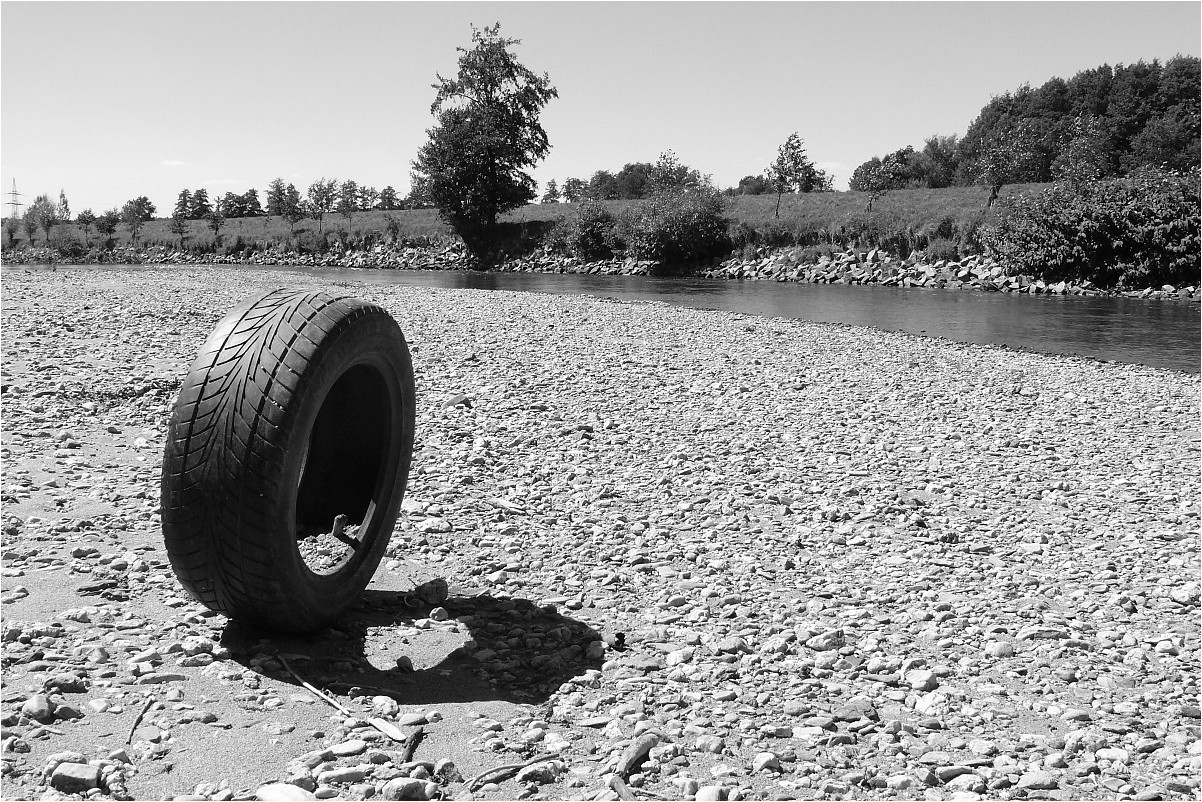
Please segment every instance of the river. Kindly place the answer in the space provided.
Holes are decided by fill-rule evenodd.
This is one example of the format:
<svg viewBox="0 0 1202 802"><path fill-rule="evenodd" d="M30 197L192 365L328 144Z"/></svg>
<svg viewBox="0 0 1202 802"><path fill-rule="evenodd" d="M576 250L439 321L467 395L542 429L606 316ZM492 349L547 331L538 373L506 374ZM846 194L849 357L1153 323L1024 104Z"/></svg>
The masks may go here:
<svg viewBox="0 0 1202 802"><path fill-rule="evenodd" d="M317 275L330 279L433 287L589 295L627 300L657 301L691 308L727 310L744 314L866 326L972 343L1004 345L1023 350L1074 355L1194 373L1202 372L1202 333L1198 303L1109 297L1027 295L896 287L559 274L389 270L274 266L263 268Z"/></svg>

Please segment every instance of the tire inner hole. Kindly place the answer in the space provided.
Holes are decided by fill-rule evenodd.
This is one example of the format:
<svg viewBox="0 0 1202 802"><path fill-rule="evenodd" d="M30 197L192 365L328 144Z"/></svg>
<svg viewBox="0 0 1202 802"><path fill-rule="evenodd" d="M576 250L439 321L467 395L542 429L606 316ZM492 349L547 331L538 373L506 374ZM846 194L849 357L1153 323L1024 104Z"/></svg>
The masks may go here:
<svg viewBox="0 0 1202 802"><path fill-rule="evenodd" d="M366 365L357 365L344 372L330 390L318 413L312 429L298 489L295 513L296 533L302 555L309 566L327 569L348 559L360 543L357 530L367 519L376 493L389 436L388 399L386 385L377 371Z"/></svg>

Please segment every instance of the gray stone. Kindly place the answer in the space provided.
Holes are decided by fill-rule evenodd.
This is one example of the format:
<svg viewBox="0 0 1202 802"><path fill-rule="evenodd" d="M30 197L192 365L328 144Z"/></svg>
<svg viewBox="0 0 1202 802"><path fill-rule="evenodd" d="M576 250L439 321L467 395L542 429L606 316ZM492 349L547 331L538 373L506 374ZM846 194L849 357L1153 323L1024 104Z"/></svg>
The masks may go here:
<svg viewBox="0 0 1202 802"><path fill-rule="evenodd" d="M255 799L261 802L288 802L294 800L313 800L318 799L314 794L299 787L288 783L271 783L259 787L255 793Z"/></svg>
<svg viewBox="0 0 1202 802"><path fill-rule="evenodd" d="M54 770L50 777L50 785L57 790L66 793L83 793L100 786L100 766L78 763L60 763Z"/></svg>

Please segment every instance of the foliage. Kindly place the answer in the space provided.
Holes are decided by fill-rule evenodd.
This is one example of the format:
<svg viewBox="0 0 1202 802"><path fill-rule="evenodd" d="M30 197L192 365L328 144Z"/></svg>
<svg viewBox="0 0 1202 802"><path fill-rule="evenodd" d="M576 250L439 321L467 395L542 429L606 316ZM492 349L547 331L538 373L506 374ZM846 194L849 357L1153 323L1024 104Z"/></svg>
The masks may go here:
<svg viewBox="0 0 1202 802"><path fill-rule="evenodd" d="M377 207L382 210L389 211L400 208L400 200L395 189L391 186L387 186L380 192Z"/></svg>
<svg viewBox="0 0 1202 802"><path fill-rule="evenodd" d="M541 199L541 203L558 203L561 197L557 182L553 178L548 181L544 194Z"/></svg>
<svg viewBox="0 0 1202 802"><path fill-rule="evenodd" d="M122 213L123 217L128 208L130 215L136 217L138 221L144 223L153 219L156 212L156 206L145 196L140 196L129 201L123 206Z"/></svg>
<svg viewBox="0 0 1202 802"><path fill-rule="evenodd" d="M213 209L206 218L207 225L214 234L216 243L220 246L220 231L226 223L226 219L218 209Z"/></svg>
<svg viewBox="0 0 1202 802"><path fill-rule="evenodd" d="M977 151L972 158L962 163L962 167L973 180L991 188L986 207L992 206L998 197L1001 189L1006 184L1036 180L1041 156L1035 128L1028 121L1019 120L1006 124L1000 124L979 142Z"/></svg>
<svg viewBox="0 0 1202 802"><path fill-rule="evenodd" d="M334 211L344 217L349 224L355 212L359 210L359 188L356 182L352 180L348 180L339 185L337 199L334 206Z"/></svg>
<svg viewBox="0 0 1202 802"><path fill-rule="evenodd" d="M44 240L48 245L51 230L54 226L63 221L59 204L51 200L48 195L43 194L37 196L34 201L27 208L25 212L25 219L33 222L34 226L42 229Z"/></svg>
<svg viewBox="0 0 1202 802"><path fill-rule="evenodd" d="M228 191L214 207L218 211L226 218L236 218L262 216L264 213L260 205L257 191L252 188L239 195Z"/></svg>
<svg viewBox="0 0 1202 802"><path fill-rule="evenodd" d="M637 259L655 262L662 272L695 266L706 260L729 252L731 244L728 234L729 222L724 213L723 197L707 182L697 186L681 186L664 188L640 203L626 208L619 216L613 235L615 243L623 247L627 255Z"/></svg>
<svg viewBox="0 0 1202 802"><path fill-rule="evenodd" d="M284 182L282 178L275 178L269 184L266 193L266 198L265 213L269 216L283 216L284 212L288 185Z"/></svg>
<svg viewBox="0 0 1202 802"><path fill-rule="evenodd" d="M726 194L731 195L759 195L775 192L775 189L769 180L763 175L749 175L742 178L736 187L728 190Z"/></svg>
<svg viewBox="0 0 1202 802"><path fill-rule="evenodd" d="M284 188L283 198L280 202L280 216L289 223L290 232L294 234L296 225L308 216L308 211L299 191L294 184L290 183Z"/></svg>
<svg viewBox="0 0 1202 802"><path fill-rule="evenodd" d="M887 155L883 160L875 158L859 166L853 174L849 186L852 190L867 193L866 211L871 212L875 202L890 190L903 185L908 158L914 154L912 146L901 151Z"/></svg>
<svg viewBox="0 0 1202 802"><path fill-rule="evenodd" d="M202 220L207 219L213 208L206 189L202 188L194 191L191 197L191 203L188 214L189 219L196 220Z"/></svg>
<svg viewBox="0 0 1202 802"><path fill-rule="evenodd" d="M575 217L568 222L563 237L565 246L569 253L582 260L587 261L610 258L612 254L613 233L617 219L607 206L596 200L589 199L582 202Z"/></svg>
<svg viewBox="0 0 1202 802"><path fill-rule="evenodd" d="M985 248L992 257L1018 271L1030 273L1049 281L1089 279L1100 285L1124 287L1199 284L1199 173L1195 170L1187 174L1148 168L1124 178L1058 183L1036 195L1003 200L999 223L985 232Z"/></svg>
<svg viewBox="0 0 1202 802"><path fill-rule="evenodd" d="M565 180L562 191L564 201L572 203L577 202L583 199L587 191L588 184L578 178L569 178Z"/></svg>
<svg viewBox="0 0 1202 802"><path fill-rule="evenodd" d="M55 229L47 243L50 248L58 251L61 256L69 260L77 260L83 257L87 252L85 245L76 236L73 232L64 228Z"/></svg>
<svg viewBox="0 0 1202 802"><path fill-rule="evenodd" d="M169 228L171 232L180 237L180 248L183 249L189 229L188 225L189 221L186 211L177 204L175 211L172 216Z"/></svg>
<svg viewBox="0 0 1202 802"><path fill-rule="evenodd" d="M185 188L179 194L171 216L174 219L190 219L192 205L191 192Z"/></svg>
<svg viewBox="0 0 1202 802"><path fill-rule="evenodd" d="M336 179L327 179L323 177L316 180L308 188L304 209L306 216L310 217L318 222L318 235L322 234L322 223L324 216L332 212L338 197L338 183ZM285 215L289 216L289 210L286 210Z"/></svg>
<svg viewBox="0 0 1202 802"><path fill-rule="evenodd" d="M70 210L68 201L65 195L65 191L60 188L60 193L58 205L58 216L61 221L69 221L71 218Z"/></svg>
<svg viewBox="0 0 1202 802"><path fill-rule="evenodd" d="M538 118L547 101L559 95L545 73L539 76L520 63L510 48L520 41L501 37L499 23L481 30L472 27L473 49L459 48L458 72L454 80L438 75L437 94L430 111L438 121L412 165L423 181L441 217L458 233L474 256L488 263L497 245L497 215L528 203L536 197L534 179L524 171L545 157L551 146Z"/></svg>
<svg viewBox="0 0 1202 802"><path fill-rule="evenodd" d="M111 247L113 236L121 219L120 213L115 209L111 209L98 216L95 220L95 225L98 232L105 237L107 246Z"/></svg>

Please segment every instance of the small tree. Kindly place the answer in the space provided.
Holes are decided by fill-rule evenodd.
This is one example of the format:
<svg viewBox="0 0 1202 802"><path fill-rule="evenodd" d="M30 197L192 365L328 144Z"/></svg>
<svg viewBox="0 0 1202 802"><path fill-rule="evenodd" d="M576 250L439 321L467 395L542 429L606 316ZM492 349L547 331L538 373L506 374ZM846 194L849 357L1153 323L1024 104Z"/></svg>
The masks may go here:
<svg viewBox="0 0 1202 802"><path fill-rule="evenodd" d="M225 216L217 209L213 209L206 218L208 227L211 229L214 235L216 245L219 247L221 244L221 236L220 231L224 226L226 222Z"/></svg>
<svg viewBox="0 0 1202 802"><path fill-rule="evenodd" d="M32 204L27 208L26 216L32 218L36 226L42 229L45 243L49 245L50 233L51 229L61 221L59 206L44 194L38 196Z"/></svg>
<svg viewBox="0 0 1202 802"><path fill-rule="evenodd" d="M817 169L806 154L803 140L794 131L779 148L777 158L766 170L765 177L777 192L777 200L775 217L779 218L780 203L783 193L793 191L804 193L815 191L826 191L830 189L832 179L823 171Z"/></svg>
<svg viewBox="0 0 1202 802"><path fill-rule="evenodd" d="M209 199L208 194L206 189L202 188L193 192L191 199L191 205L189 213L190 219L197 220L207 219L208 215L213 211L213 207Z"/></svg>
<svg viewBox="0 0 1202 802"><path fill-rule="evenodd" d="M380 192L378 208L388 211L394 210L399 208L399 199L396 191L392 186L387 186Z"/></svg>
<svg viewBox="0 0 1202 802"><path fill-rule="evenodd" d="M264 212L261 206L257 191L251 188L240 196L241 209L244 217L254 217L263 216Z"/></svg>
<svg viewBox="0 0 1202 802"><path fill-rule="evenodd" d="M565 201L572 203L578 202L585 196L587 189L587 184L582 180L578 178L568 178L564 183L562 190L562 194Z"/></svg>
<svg viewBox="0 0 1202 802"><path fill-rule="evenodd" d="M185 188L179 194L172 213L172 218L181 217L190 218L192 207L192 196L189 190Z"/></svg>
<svg viewBox="0 0 1202 802"><path fill-rule="evenodd" d="M131 243L136 244L139 233L145 222L140 212L132 200L126 203L122 210L121 216L121 220L127 227L130 233L131 239Z"/></svg>
<svg viewBox="0 0 1202 802"><path fill-rule="evenodd" d="M65 195L65 191L61 188L58 205L58 215L60 220L69 222L71 218L69 203Z"/></svg>
<svg viewBox="0 0 1202 802"><path fill-rule="evenodd" d="M290 233L295 233L296 225L308 216L306 205L295 185L289 183L285 188L281 202L279 214L290 224Z"/></svg>
<svg viewBox="0 0 1202 802"><path fill-rule="evenodd" d="M336 179L329 179L319 178L309 186L307 193L307 208L308 216L316 220L319 225L319 236L321 235L323 218L333 210L339 195L338 190L338 183Z"/></svg>
<svg viewBox="0 0 1202 802"><path fill-rule="evenodd" d="M85 209L76 215L76 222L80 227L84 235L84 242L86 248L88 245L88 239L89 227L96 221L96 217L90 209Z"/></svg>
<svg viewBox="0 0 1202 802"><path fill-rule="evenodd" d="M561 196L556 181L552 177L548 182L544 193L541 200L542 203L558 203Z"/></svg>
<svg viewBox="0 0 1202 802"><path fill-rule="evenodd" d="M905 165L899 161L897 154L889 154L882 160L873 160L857 168L856 180L853 189L867 193L866 212L871 212L875 202L890 190L896 187L905 169Z"/></svg>
<svg viewBox="0 0 1202 802"><path fill-rule="evenodd" d="M545 157L551 146L538 118L547 101L558 96L546 73L539 76L520 63L510 48L521 41L500 36L500 23L480 30L472 28L473 49L459 48L458 74L453 80L438 75L437 94L430 111L438 120L412 164L415 172L427 178L430 194L442 219L452 227L478 259L489 261L496 243L498 215L535 199L535 180L524 171Z"/></svg>
<svg viewBox="0 0 1202 802"><path fill-rule="evenodd" d="M358 193L357 204L360 211L370 211L376 207L380 199L380 192L373 187L360 187Z"/></svg>
<svg viewBox="0 0 1202 802"><path fill-rule="evenodd" d="M288 186L281 178L277 178L269 183L266 195L266 204L265 211L268 216L283 216L284 212Z"/></svg>
<svg viewBox="0 0 1202 802"><path fill-rule="evenodd" d="M95 223L98 233L105 237L106 247L112 247L112 238L121 219L120 213L115 209L110 209L96 218Z"/></svg>
<svg viewBox="0 0 1202 802"><path fill-rule="evenodd" d="M30 210L28 207L23 215L21 225L25 232L29 246L33 248L36 232L39 226L38 220L35 215L30 214Z"/></svg>
<svg viewBox="0 0 1202 802"><path fill-rule="evenodd" d="M180 237L180 249L183 250L188 229L189 219L186 214L177 210L172 216L169 226L170 231Z"/></svg>
<svg viewBox="0 0 1202 802"><path fill-rule="evenodd" d="M355 181L348 180L341 183L339 188L337 200L334 207L334 211L346 219L348 228L355 212L359 210L359 189Z"/></svg>
<svg viewBox="0 0 1202 802"><path fill-rule="evenodd" d="M992 207L1004 185L1024 181L1035 180L1037 176L1039 153L1037 149L1038 136L1028 121L1023 120L1016 123L996 126L980 143L978 155L969 168L976 181L990 188L986 209Z"/></svg>

